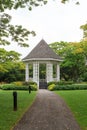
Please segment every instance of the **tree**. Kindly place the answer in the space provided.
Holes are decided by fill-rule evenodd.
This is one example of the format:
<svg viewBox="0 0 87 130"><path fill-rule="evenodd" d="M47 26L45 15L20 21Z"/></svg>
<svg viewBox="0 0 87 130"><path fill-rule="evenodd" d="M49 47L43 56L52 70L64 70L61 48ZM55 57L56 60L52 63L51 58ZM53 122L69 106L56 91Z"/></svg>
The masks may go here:
<svg viewBox="0 0 87 130"><path fill-rule="evenodd" d="M51 48L52 46L53 48L55 44L56 53L59 54L60 54L60 50L61 50L62 54L61 52L62 55L60 56L63 56L63 61L61 65L61 77L66 80L69 80L78 81L82 79L82 76L84 72L86 67L85 64L85 52L84 54L85 50L84 52L85 45L83 46L82 47L82 43L76 42L78 43L66 43L63 45L62 43L61 49L57 49L59 48L57 47L61 44L59 43L53 43L53 46L51 44Z"/></svg>
<svg viewBox="0 0 87 130"><path fill-rule="evenodd" d="M29 8L27 9L32 10L33 7L35 7L46 4L47 2L47 0L35 0L37 1L33 0L0 0L0 45L4 45L8 44L7 45L11 43L9 39L10 37L11 41L17 42L15 43L18 43L18 45L22 46L26 47L24 46L30 46L26 43L27 41L29 36L31 33L34 37L36 35L34 31L30 31L24 28L20 25L15 25L15 26L10 24L11 18L12 17L4 12L8 9L10 10L14 9L17 10L19 8ZM65 3L67 2L65 1L71 1L69 0L60 0L60 2ZM77 0L76 1L76 3L78 3Z"/></svg>
<svg viewBox="0 0 87 130"><path fill-rule="evenodd" d="M80 26L80 29L84 30L83 31L83 40L86 41L87 41L87 23L85 24Z"/></svg>
<svg viewBox="0 0 87 130"><path fill-rule="evenodd" d="M82 48L80 43L70 43L67 49L65 59L62 65L63 67L67 67L68 68L67 72L68 70L68 75L69 77L68 78L72 79L70 80L79 81L81 78L81 76L84 72L85 64L85 60L83 52L84 51L83 48Z"/></svg>
<svg viewBox="0 0 87 130"><path fill-rule="evenodd" d="M0 49L0 63L10 62L8 61L13 62L14 62L18 60L19 60L19 58L20 54L18 52L12 51L6 51L5 49L1 48Z"/></svg>
<svg viewBox="0 0 87 130"><path fill-rule="evenodd" d="M6 10L7 9L11 9L9 10L14 9L23 8L27 7L29 10L33 9L31 8L34 7L48 3L47 2L47 0L35 0L37 1L33 0L1 0L0 5L0 11L2 12Z"/></svg>
<svg viewBox="0 0 87 130"><path fill-rule="evenodd" d="M4 81L5 82L10 82L20 80L24 80L24 70L25 72L24 68L25 70L25 65L19 60L20 54L14 51L6 51L6 50L1 48L0 51L0 82Z"/></svg>
<svg viewBox="0 0 87 130"><path fill-rule="evenodd" d="M63 57L64 57L65 53L63 53L67 50L65 48L67 47L69 43L62 41L61 42L57 42L50 44L50 46L55 52L57 54Z"/></svg>
<svg viewBox="0 0 87 130"><path fill-rule="evenodd" d="M61 0L61 2L65 4L65 3L71 1L69 0ZM79 1L75 0L75 4L79 5L80 4Z"/></svg>
<svg viewBox="0 0 87 130"><path fill-rule="evenodd" d="M5 44L9 45L10 43L10 41L14 41L14 42L18 43L18 45L22 46L26 47L24 46L29 46L26 42L28 39L29 34L33 34L31 35L35 36L35 32L33 31L29 31L21 26L22 25L15 25L15 26L10 24L11 18L11 16L5 13L0 13L0 45L7 45Z"/></svg>
<svg viewBox="0 0 87 130"><path fill-rule="evenodd" d="M32 34L34 36L36 35L34 31L30 31L24 28L20 25L15 25L15 26L10 24L11 18L11 16L5 13L5 10L8 9L10 10L15 9L15 10L19 8L23 8L28 7L29 10L31 10L33 6L38 6L44 4L46 4L47 1L45 0L36 0L38 1L30 0L15 0L17 1L13 0L1 0L0 3L0 45L4 45L8 44L6 45L10 44L10 42L9 37L11 40L12 41L13 41L17 43L18 43L18 45L22 46L26 47L24 46L30 46L25 42L27 41L30 34Z"/></svg>
<svg viewBox="0 0 87 130"><path fill-rule="evenodd" d="M9 83L15 81L24 81L25 79L25 67L24 63L19 61L20 62L15 62L15 64L12 62L3 63L3 69L4 67L5 71L0 71L0 82L5 82Z"/></svg>

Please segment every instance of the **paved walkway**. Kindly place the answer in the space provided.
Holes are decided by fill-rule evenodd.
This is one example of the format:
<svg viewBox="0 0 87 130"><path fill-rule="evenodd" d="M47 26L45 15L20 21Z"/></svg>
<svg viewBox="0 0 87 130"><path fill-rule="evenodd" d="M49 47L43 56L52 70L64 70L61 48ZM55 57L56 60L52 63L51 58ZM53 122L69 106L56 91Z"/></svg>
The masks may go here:
<svg viewBox="0 0 87 130"><path fill-rule="evenodd" d="M80 128L78 124L76 122L71 112L63 100L58 96L52 92L51 92L47 90L39 90L35 101L31 107L24 115L17 125L15 127L13 130L80 130Z"/></svg>

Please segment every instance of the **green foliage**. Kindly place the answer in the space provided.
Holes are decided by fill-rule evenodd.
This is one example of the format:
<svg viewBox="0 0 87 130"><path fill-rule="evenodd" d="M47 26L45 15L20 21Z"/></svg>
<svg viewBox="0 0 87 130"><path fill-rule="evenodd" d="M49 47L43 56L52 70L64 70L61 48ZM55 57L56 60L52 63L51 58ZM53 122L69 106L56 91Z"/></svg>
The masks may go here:
<svg viewBox="0 0 87 130"><path fill-rule="evenodd" d="M60 67L61 69L61 79L68 80L72 80L76 82L80 81L81 79L82 81L82 75L84 74L86 66L85 65L86 61L87 49L87 42L74 42L70 43L62 42L58 43L60 42L56 42L54 43L53 43L50 45L59 56L60 54L63 58L63 62L62 62Z"/></svg>
<svg viewBox="0 0 87 130"><path fill-rule="evenodd" d="M31 86L31 90L35 90L36 91L38 87L36 82L23 82L23 85L28 86L28 87Z"/></svg>
<svg viewBox="0 0 87 130"><path fill-rule="evenodd" d="M47 0L36 0L38 1L30 0L22 0L24 1L20 0L22 1L15 0L17 1L12 0L14 1L10 0L1 0L0 3L0 12L2 12L6 10L7 9L11 10L12 9L25 8L25 7L29 9L30 10L32 10L32 7L36 7L40 5L46 4L47 2Z"/></svg>
<svg viewBox="0 0 87 130"><path fill-rule="evenodd" d="M85 24L80 26L80 29L84 30L83 31L83 39L87 41L87 23Z"/></svg>
<svg viewBox="0 0 87 130"><path fill-rule="evenodd" d="M25 42L28 41L28 38L31 33L34 37L36 35L34 31L30 31L24 28L20 25L12 25L10 24L11 18L11 16L5 13L1 13L3 14L0 14L0 45L9 45L10 44L10 40L15 42L19 45L24 47L28 47L29 46L28 43ZM2 5L1 3L0 5Z"/></svg>
<svg viewBox="0 0 87 130"><path fill-rule="evenodd" d="M0 90L0 130L11 130L13 126L17 123L18 120L20 120L24 113L27 111L34 101L36 96L36 92L34 91L30 94L26 91L17 91L18 99L18 107L17 111L13 111L13 91L6 91Z"/></svg>
<svg viewBox="0 0 87 130"><path fill-rule="evenodd" d="M74 83L73 81L62 81L62 80L58 82L57 81L56 85L70 85Z"/></svg>
<svg viewBox="0 0 87 130"><path fill-rule="evenodd" d="M87 71L85 71L82 77L83 81L87 81Z"/></svg>
<svg viewBox="0 0 87 130"><path fill-rule="evenodd" d="M8 51L3 48L0 48L0 63L4 63L8 62L6 63L10 62L14 62L18 60L19 60L20 55L21 56L18 52L12 51Z"/></svg>
<svg viewBox="0 0 87 130"><path fill-rule="evenodd" d="M53 91L55 88L55 84L52 84L48 86L48 90Z"/></svg>
<svg viewBox="0 0 87 130"><path fill-rule="evenodd" d="M48 81L47 86L48 86L52 84L57 84L57 82L53 81L49 82Z"/></svg>
<svg viewBox="0 0 87 130"><path fill-rule="evenodd" d="M4 90L28 90L28 86L19 86L18 84L18 86L14 84L5 84L1 86L1 89Z"/></svg>
<svg viewBox="0 0 87 130"><path fill-rule="evenodd" d="M66 49L66 47L67 47L69 43L62 41L60 42L55 42L50 44L50 46L54 51L55 53L63 57L64 57Z"/></svg>
<svg viewBox="0 0 87 130"><path fill-rule="evenodd" d="M17 81L19 82L14 82L10 84L4 84L0 86L1 89L4 90L28 90L29 88L29 84L31 86L31 90L34 91L38 90L37 89L37 84L32 82L29 83L25 85L25 83L23 82Z"/></svg>
<svg viewBox="0 0 87 130"><path fill-rule="evenodd" d="M73 84L71 85L57 85L55 86L55 90L82 90L87 89L87 84Z"/></svg>
<svg viewBox="0 0 87 130"><path fill-rule="evenodd" d="M54 91L55 90L87 90L87 84L71 84L73 83L68 84L68 82L64 85L65 84L61 82L57 84L51 84L48 86L48 90Z"/></svg>
<svg viewBox="0 0 87 130"><path fill-rule="evenodd" d="M4 62L1 63L0 70L0 82L3 82L1 81L5 82L10 83L8 82L19 81L23 81L25 78L25 67L24 63L19 61L19 62L14 60L13 62L11 61L7 62L9 61ZM3 60L5 61L5 59Z"/></svg>
<svg viewBox="0 0 87 130"><path fill-rule="evenodd" d="M16 0L1 0L0 3L0 13L1 11L0 16L0 45L8 45L10 44L10 40L15 42L19 45L24 47L28 47L29 46L28 43L25 42L28 41L29 36L31 33L34 37L36 35L34 31L30 31L25 28L24 28L20 25L11 25L10 22L12 17L4 12L6 11L4 10L8 9L10 10L15 9L15 10L19 8L29 8L27 9L32 10L32 7L36 7L37 6L46 4L48 2L45 0L36 0L38 1L29 0L17 1L19 0L14 1Z"/></svg>
<svg viewBox="0 0 87 130"><path fill-rule="evenodd" d="M87 130L87 90L77 90L75 91L56 91L56 93L60 95L66 102L71 109L73 113L81 128L81 130Z"/></svg>
<svg viewBox="0 0 87 130"><path fill-rule="evenodd" d="M23 85L29 85L27 86L32 85L37 85L37 83L32 81L29 82L25 81L24 80Z"/></svg>
<svg viewBox="0 0 87 130"><path fill-rule="evenodd" d="M69 84L67 85L72 84L75 82L71 81L59 80L61 81L55 82L57 81L48 82L47 86L48 84L48 86L52 84L59 85L65 85Z"/></svg>
<svg viewBox="0 0 87 130"><path fill-rule="evenodd" d="M9 37L11 40L12 41L13 41L17 43L19 45L25 47L29 46L28 43L25 42L28 41L28 38L31 33L34 37L36 35L34 31L30 31L24 28L20 25L12 25L10 24L11 18L11 16L3 12L6 12L7 9L11 10L13 9L17 10L19 8L26 8L30 11L31 11L33 7L41 6L46 4L49 1L45 0L35 0L37 1L33 0L0 0L0 45L7 45L5 44L9 45L10 43ZM61 3L65 3L66 1L70 1L68 0L61 0ZM78 2L77 2L75 3L80 3Z"/></svg>

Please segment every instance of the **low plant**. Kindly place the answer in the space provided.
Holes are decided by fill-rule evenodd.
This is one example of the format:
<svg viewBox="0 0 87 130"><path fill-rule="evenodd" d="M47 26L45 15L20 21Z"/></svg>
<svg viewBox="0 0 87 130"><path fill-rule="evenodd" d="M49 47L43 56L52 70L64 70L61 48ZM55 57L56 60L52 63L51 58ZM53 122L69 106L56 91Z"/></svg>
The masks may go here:
<svg viewBox="0 0 87 130"><path fill-rule="evenodd" d="M87 88L87 84L72 84L70 85L71 84L67 85L66 84L64 85L57 85L59 84L55 85L55 83L53 87L51 86L52 84L48 86L48 90L52 90L50 91L57 90L86 90Z"/></svg>
<svg viewBox="0 0 87 130"><path fill-rule="evenodd" d="M19 81L17 81L12 83L16 86L22 86L23 84L23 82Z"/></svg>
<svg viewBox="0 0 87 130"><path fill-rule="evenodd" d="M48 86L52 84L59 85L70 85L75 83L72 81L67 81L61 80L59 81L54 81L48 82Z"/></svg>
<svg viewBox="0 0 87 130"><path fill-rule="evenodd" d="M52 91L55 90L55 84L52 84L48 86L48 90Z"/></svg>
<svg viewBox="0 0 87 130"><path fill-rule="evenodd" d="M32 82L31 84L31 82L29 83L24 84L24 82L21 82L17 81L19 82L15 82L8 84L4 84L0 86L1 89L4 90L28 90L29 88L29 84L31 86L31 90L34 91L38 90L37 89L37 84Z"/></svg>

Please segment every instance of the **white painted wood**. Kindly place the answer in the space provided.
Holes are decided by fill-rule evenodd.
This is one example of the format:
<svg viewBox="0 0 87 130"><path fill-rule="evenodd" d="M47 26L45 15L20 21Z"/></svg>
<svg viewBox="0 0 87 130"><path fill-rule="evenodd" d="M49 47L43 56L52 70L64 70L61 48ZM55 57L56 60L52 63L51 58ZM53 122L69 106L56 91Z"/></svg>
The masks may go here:
<svg viewBox="0 0 87 130"><path fill-rule="evenodd" d="M25 76L25 81L27 81L28 83L29 79L29 65L30 64L26 63Z"/></svg>
<svg viewBox="0 0 87 130"><path fill-rule="evenodd" d="M57 64L57 81L60 81L60 66L61 65Z"/></svg>
<svg viewBox="0 0 87 130"><path fill-rule="evenodd" d="M39 62L34 62L33 65L33 81L37 83L38 87L39 85Z"/></svg>
<svg viewBox="0 0 87 130"><path fill-rule="evenodd" d="M53 64L49 62L46 64L46 72L47 82L53 81Z"/></svg>

